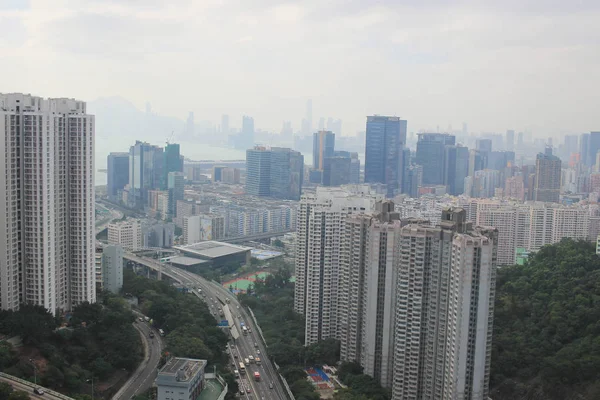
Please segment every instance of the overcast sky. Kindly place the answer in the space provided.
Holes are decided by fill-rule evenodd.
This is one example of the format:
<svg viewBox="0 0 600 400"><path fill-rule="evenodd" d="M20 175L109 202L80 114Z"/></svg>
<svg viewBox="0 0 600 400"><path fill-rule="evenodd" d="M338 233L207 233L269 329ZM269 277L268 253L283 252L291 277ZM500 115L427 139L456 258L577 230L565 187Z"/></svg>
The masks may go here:
<svg viewBox="0 0 600 400"><path fill-rule="evenodd" d="M219 123L221 113L231 114L233 126L239 126L242 113L255 116L256 127L280 131L282 120L292 120L294 129L299 129L307 98L313 99L315 121L320 116L342 118L346 135L364 129L366 114L392 114L408 119L409 131L452 126L457 130L465 120L472 131L532 130L536 137L600 129L600 0L496 0L492 1L310 0L283 2L271 0L0 0L0 92L29 92L43 96L69 96L89 101L106 96L122 96L142 109L147 100L158 113L183 118L192 110L197 118Z"/></svg>

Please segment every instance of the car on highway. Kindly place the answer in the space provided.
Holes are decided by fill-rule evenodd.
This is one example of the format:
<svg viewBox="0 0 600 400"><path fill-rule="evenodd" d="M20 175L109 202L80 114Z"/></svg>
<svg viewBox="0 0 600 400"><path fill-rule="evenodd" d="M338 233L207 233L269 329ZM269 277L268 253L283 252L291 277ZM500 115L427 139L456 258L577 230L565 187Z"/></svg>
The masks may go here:
<svg viewBox="0 0 600 400"><path fill-rule="evenodd" d="M142 322L144 321L144 318L143 317L139 317L139 321Z"/></svg>
<svg viewBox="0 0 600 400"><path fill-rule="evenodd" d="M44 393L45 393L43 389L37 387L35 388L34 388L33 392L38 395L44 395Z"/></svg>
<svg viewBox="0 0 600 400"><path fill-rule="evenodd" d="M246 389L246 393L250 394L251 393L251 389L250 386L247 386Z"/></svg>
<svg viewBox="0 0 600 400"><path fill-rule="evenodd" d="M257 355L260 355L261 354L259 349L256 350Z"/></svg>
<svg viewBox="0 0 600 400"><path fill-rule="evenodd" d="M236 358L238 358L238 354L236 353L234 353L234 358L238 359Z"/></svg>
<svg viewBox="0 0 600 400"><path fill-rule="evenodd" d="M273 389L273 383L270 383L269 385L269 389Z"/></svg>
<svg viewBox="0 0 600 400"><path fill-rule="evenodd" d="M149 334L150 339L151 338L154 338L155 336L154 332L151 331Z"/></svg>

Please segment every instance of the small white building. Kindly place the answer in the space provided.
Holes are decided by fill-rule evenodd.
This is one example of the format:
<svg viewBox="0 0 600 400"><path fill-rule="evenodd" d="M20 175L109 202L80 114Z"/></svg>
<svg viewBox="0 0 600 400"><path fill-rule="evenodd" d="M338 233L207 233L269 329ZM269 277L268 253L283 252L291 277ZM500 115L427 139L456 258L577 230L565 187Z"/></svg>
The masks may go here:
<svg viewBox="0 0 600 400"><path fill-rule="evenodd" d="M155 381L157 388L157 400L195 400L204 388L205 384L205 375L204 370L207 364L206 360L183 358L171 358L160 370Z"/></svg>

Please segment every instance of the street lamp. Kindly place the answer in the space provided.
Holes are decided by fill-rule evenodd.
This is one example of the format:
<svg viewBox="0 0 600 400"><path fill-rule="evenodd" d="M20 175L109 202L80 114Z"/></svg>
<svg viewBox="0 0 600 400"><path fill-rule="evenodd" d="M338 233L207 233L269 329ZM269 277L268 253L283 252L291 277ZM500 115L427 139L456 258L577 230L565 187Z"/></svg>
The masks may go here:
<svg viewBox="0 0 600 400"><path fill-rule="evenodd" d="M92 400L94 400L94 376L93 373L91 379L86 380L86 382L90 382L91 380L91 396Z"/></svg>
<svg viewBox="0 0 600 400"><path fill-rule="evenodd" d="M33 359L30 358L29 360L33 367L34 371L34 383L37 387L37 367Z"/></svg>

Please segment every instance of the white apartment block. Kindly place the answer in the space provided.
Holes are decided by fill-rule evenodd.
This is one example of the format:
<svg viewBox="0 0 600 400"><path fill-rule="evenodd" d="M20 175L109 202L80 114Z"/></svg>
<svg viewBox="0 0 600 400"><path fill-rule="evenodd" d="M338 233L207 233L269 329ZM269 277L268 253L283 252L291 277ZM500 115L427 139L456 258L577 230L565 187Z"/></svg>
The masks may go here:
<svg viewBox="0 0 600 400"><path fill-rule="evenodd" d="M127 251L136 251L142 249L142 230L141 223L136 220L127 220L123 221L119 221L108 225L108 243L112 245L118 245Z"/></svg>
<svg viewBox="0 0 600 400"><path fill-rule="evenodd" d="M448 400L461 399L486 400L488 396L496 264L496 231L492 229L470 228L463 210L459 209L444 213L440 227L412 224L404 226L400 233L399 262L396 283L395 305L394 368L392 394L393 400Z"/></svg>
<svg viewBox="0 0 600 400"><path fill-rule="evenodd" d="M123 285L123 249L119 246L115 245L112 245L104 247L102 255L102 269L103 289L107 290L113 293L119 293Z"/></svg>
<svg viewBox="0 0 600 400"><path fill-rule="evenodd" d="M373 211L376 200L382 196L371 195L369 187L356 185L337 188L318 187L316 192L302 196L298 217L297 230L296 263L295 267L296 283L294 309L305 316L306 320L305 344L308 345L327 338L337 338L337 304L338 274L340 255L340 248L345 230L346 219L349 215Z"/></svg>
<svg viewBox="0 0 600 400"><path fill-rule="evenodd" d="M94 260L95 255L94 236L95 201L94 182L94 141L95 129L94 116L86 114L86 102L63 98L44 99L26 94L0 94L0 153L4 155L0 168L0 187L3 194L0 198L0 231L0 308L16 310L21 302L40 305L53 312L58 309L67 310L84 301L94 302L96 298Z"/></svg>

